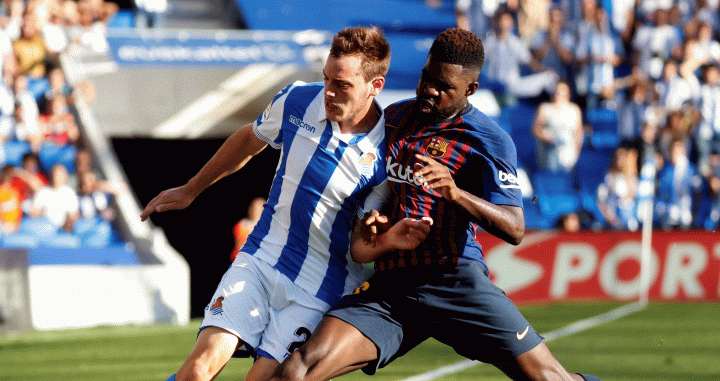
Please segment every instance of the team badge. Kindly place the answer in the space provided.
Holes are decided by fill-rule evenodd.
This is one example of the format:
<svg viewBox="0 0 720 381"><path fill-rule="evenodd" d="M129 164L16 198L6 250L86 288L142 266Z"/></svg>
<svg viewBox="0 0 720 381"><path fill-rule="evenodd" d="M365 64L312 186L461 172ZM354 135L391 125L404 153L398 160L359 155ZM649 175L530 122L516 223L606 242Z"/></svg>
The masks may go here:
<svg viewBox="0 0 720 381"><path fill-rule="evenodd" d="M359 161L361 174L367 177L369 177L372 175L375 164L377 160L377 155L371 152L367 152L360 157Z"/></svg>
<svg viewBox="0 0 720 381"><path fill-rule="evenodd" d="M426 151L428 155L434 158L439 158L443 156L446 152L449 142L448 142L434 136L430 141L426 148Z"/></svg>
<svg viewBox="0 0 720 381"><path fill-rule="evenodd" d="M263 113L261 118L261 122L263 122L267 121L269 117L272 104L271 102L266 108Z"/></svg>
<svg viewBox="0 0 720 381"><path fill-rule="evenodd" d="M222 302L224 299L224 297L220 296L214 302L210 308L211 313L214 315L222 314L223 312L223 307Z"/></svg>

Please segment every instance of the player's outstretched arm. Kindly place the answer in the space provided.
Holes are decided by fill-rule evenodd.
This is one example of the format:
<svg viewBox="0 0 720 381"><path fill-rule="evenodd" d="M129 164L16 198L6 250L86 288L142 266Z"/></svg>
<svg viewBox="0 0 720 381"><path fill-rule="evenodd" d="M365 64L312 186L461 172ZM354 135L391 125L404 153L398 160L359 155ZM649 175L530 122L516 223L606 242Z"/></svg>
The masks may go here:
<svg viewBox="0 0 720 381"><path fill-rule="evenodd" d="M356 221L356 227L353 231L351 242L351 255L353 260L357 263L368 263L373 261L379 256L384 253L395 250L411 250L416 248L426 238L430 231L433 221L430 217L425 217L419 220L410 218L406 218L398 222L383 233L372 236L370 240L363 236L362 230L364 226L369 226L368 219L377 219L379 216L370 216L361 221Z"/></svg>
<svg viewBox="0 0 720 381"><path fill-rule="evenodd" d="M222 178L240 169L254 156L268 145L254 134L252 124L247 124L241 128L228 138L209 161L202 168L199 172L184 185L166 190L151 200L140 215L143 222L153 213L171 210L183 209L190 205L199 194L206 188Z"/></svg>

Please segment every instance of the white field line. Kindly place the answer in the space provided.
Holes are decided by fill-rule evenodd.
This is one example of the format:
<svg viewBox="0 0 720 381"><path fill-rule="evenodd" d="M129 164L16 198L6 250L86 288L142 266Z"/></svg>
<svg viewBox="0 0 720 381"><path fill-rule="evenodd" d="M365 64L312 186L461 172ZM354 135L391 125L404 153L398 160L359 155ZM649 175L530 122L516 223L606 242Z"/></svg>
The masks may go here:
<svg viewBox="0 0 720 381"><path fill-rule="evenodd" d="M545 342L549 342L553 340L581 332L599 325L613 321L643 309L647 303L635 302L617 308L608 312L599 315L575 322L567 326L541 335L545 338ZM464 360L449 365L402 380L403 381L430 381L448 375L454 374L473 367L483 364L482 362L473 360Z"/></svg>

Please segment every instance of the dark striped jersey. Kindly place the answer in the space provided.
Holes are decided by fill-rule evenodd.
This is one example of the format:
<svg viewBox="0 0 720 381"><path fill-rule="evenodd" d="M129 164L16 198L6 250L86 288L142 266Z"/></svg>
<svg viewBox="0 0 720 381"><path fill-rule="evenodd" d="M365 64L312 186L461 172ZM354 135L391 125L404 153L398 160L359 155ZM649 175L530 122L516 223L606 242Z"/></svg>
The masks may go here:
<svg viewBox="0 0 720 381"><path fill-rule="evenodd" d="M508 205L522 207L522 197L517 180L517 158L515 146L509 135L487 116L472 106L466 107L460 115L448 121L432 125L424 124L413 112L415 99L395 103L386 109L386 133L388 140L386 171L391 190L384 212L390 216L393 224L405 217L418 218L428 216L433 218L434 224L427 239L415 250L386 253L375 262L376 269L380 271L391 268L420 264L442 264L448 261L457 262L461 258L483 262L481 245L474 239L478 223L472 215L459 206L445 200L438 192L422 188L422 183L413 176L413 167L416 162L415 154L426 155L448 167L458 187L496 205Z"/></svg>

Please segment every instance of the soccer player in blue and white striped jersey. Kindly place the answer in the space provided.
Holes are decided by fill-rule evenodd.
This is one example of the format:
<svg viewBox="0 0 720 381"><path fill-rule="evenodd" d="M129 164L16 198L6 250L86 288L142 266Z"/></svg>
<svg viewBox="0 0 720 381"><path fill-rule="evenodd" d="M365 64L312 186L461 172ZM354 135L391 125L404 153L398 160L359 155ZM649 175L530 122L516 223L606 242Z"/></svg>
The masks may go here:
<svg viewBox="0 0 720 381"><path fill-rule="evenodd" d="M252 353L256 360L245 380L266 380L283 359L307 340L324 313L342 296L358 287L366 275L362 265L353 262L348 250L353 223L364 211L380 207L382 200L380 189L386 186L385 163L386 143L383 112L374 99L383 88L390 58L390 46L378 28L346 28L335 36L324 70L324 84L294 83L280 92L256 121L241 128L228 139L208 163L185 185L164 191L150 202L140 216L144 220L153 212L185 208L206 188L219 179L237 170L268 145L282 151L271 190L259 221L222 281L206 310L196 344L185 363L169 380L212 380L219 373L232 355ZM430 229L417 220L407 219L397 224L393 239L398 248L416 247Z"/></svg>

